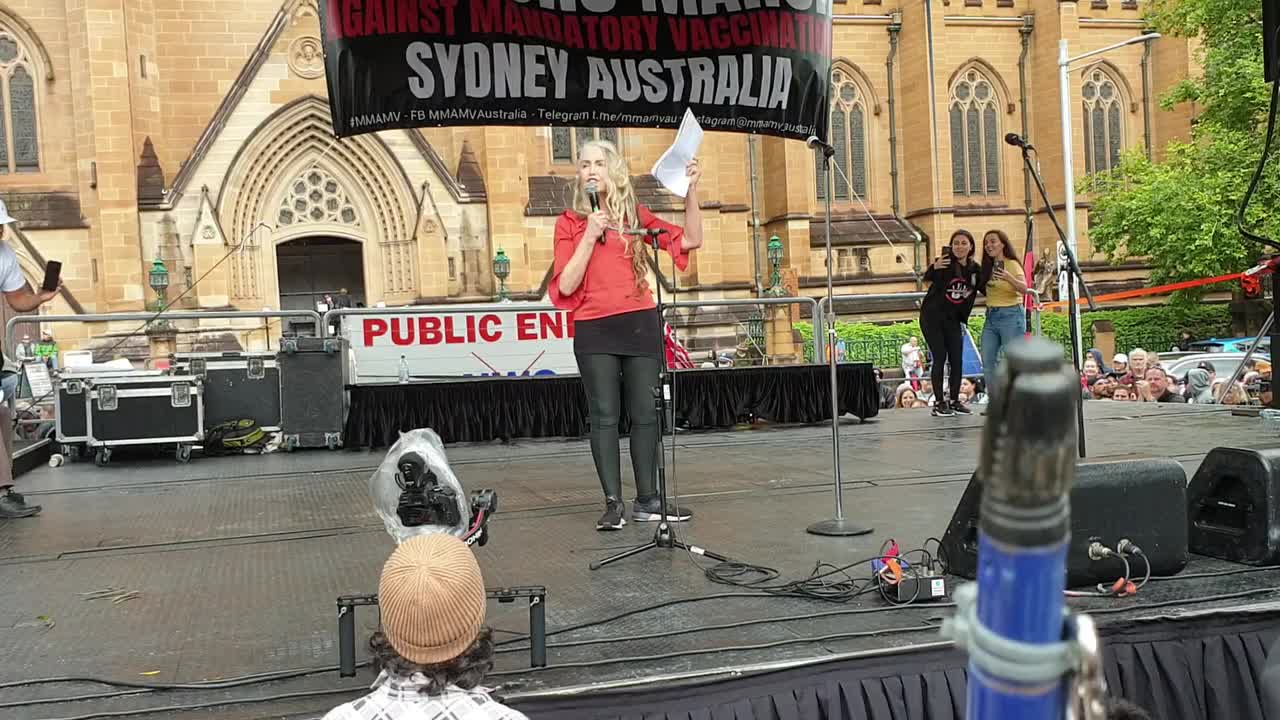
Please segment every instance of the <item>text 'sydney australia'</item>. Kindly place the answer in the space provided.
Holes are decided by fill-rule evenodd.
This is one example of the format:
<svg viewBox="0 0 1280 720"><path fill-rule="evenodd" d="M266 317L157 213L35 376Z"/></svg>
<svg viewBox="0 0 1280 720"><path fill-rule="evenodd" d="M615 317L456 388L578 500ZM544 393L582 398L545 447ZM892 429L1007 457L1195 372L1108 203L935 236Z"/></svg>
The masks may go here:
<svg viewBox="0 0 1280 720"><path fill-rule="evenodd" d="M625 127L678 127L685 107L691 107L706 129L751 132L798 138L825 134L827 75L830 67L830 0L431 0L323 0L322 13L328 84L336 134L341 137L387 129L437 125L565 125Z"/></svg>

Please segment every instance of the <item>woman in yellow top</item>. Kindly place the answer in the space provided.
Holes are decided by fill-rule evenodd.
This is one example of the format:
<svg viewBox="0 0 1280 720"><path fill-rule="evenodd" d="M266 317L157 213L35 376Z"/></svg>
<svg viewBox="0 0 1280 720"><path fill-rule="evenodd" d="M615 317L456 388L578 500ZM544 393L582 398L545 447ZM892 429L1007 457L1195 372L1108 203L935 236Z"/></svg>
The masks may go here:
<svg viewBox="0 0 1280 720"><path fill-rule="evenodd" d="M997 389L996 369L1002 350L1026 335L1026 319L1023 300L1027 291L1027 285L1023 268L1016 252L1006 234L999 230L991 230L984 234L981 279L979 288L986 297L986 315L981 341L981 353L988 394L991 402L995 402L994 393Z"/></svg>

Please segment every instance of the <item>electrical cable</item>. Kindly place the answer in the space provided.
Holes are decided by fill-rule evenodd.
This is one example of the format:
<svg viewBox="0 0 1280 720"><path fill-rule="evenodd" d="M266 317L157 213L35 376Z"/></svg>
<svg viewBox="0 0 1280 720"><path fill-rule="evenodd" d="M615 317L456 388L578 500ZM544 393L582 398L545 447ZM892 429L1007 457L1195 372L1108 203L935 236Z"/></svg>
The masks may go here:
<svg viewBox="0 0 1280 720"><path fill-rule="evenodd" d="M1195 573L1189 573L1167 576L1155 576L1150 578L1150 582L1159 582L1222 577L1243 574L1248 574L1280 570L1280 565L1249 567L1219 571L1214 571Z"/></svg>
<svg viewBox="0 0 1280 720"><path fill-rule="evenodd" d="M1280 76L1272 84L1272 90L1268 115L1268 121L1264 147L1258 164L1245 195L1237 212L1236 222L1238 230L1244 237L1280 250L1280 244L1270 239L1252 232L1245 227L1245 216L1251 200L1261 180L1263 172L1270 154L1272 142L1274 137L1278 105L1280 98ZM1276 41L1280 44L1280 28L1278 28Z"/></svg>
<svg viewBox="0 0 1280 720"><path fill-rule="evenodd" d="M929 623L916 626L891 628L835 634L809 638L795 638L759 644L704 648L651 655L627 657L615 657L607 659L558 664L546 667L488 673L485 677L497 677L517 675L556 669L584 668L623 663L649 662L682 658L708 654L762 650L798 644L821 643L836 640L840 640L938 630L940 625Z"/></svg>
<svg viewBox="0 0 1280 720"><path fill-rule="evenodd" d="M174 305L184 297L234 253L242 249L244 244L259 228L264 227L271 228L265 221L258 223L252 227L239 243L230 249L203 274L172 301L167 303L139 327L120 338L117 342L101 353L108 356L122 345L135 337L149 327ZM34 406L42 403L57 391L56 385L41 396L30 403Z"/></svg>
<svg viewBox="0 0 1280 720"><path fill-rule="evenodd" d="M336 672L339 668L335 666L278 671L246 675L215 681L169 684L122 681L91 677L60 677L4 683L0 689L5 689L42 684L61 683L92 683L133 689L115 692L108 692L0 703L0 709L31 707L37 705L69 703L129 696L138 696L169 691L197 691L222 690L302 677L329 672ZM357 663L356 668L363 668L372 665L372 661L366 660Z"/></svg>
<svg viewBox="0 0 1280 720"><path fill-rule="evenodd" d="M738 621L716 625L706 625L662 632L664 638L707 632L713 632L773 623L801 621L836 617L918 609L897 605L893 607L878 607L847 609L781 617L772 617ZM648 639L644 637L628 636L613 637L547 644L547 649L557 649L604 644L611 644ZM495 651L499 654L528 652L528 646L520 647L505 647ZM951 602L930 603L929 608L954 608L955 604Z"/></svg>
<svg viewBox="0 0 1280 720"><path fill-rule="evenodd" d="M754 645L734 646L640 656L560 664L543 668L533 668L515 671L490 672L486 677L505 677L556 669L584 668L621 663L648 662L724 652L746 651L768 649L794 644L817 643L883 635L912 633L936 630L938 626L931 623L925 625L836 634L811 638L799 638ZM168 712L198 710L231 705L260 703L363 691L361 687L300 692L253 698L237 698L197 704L126 711L111 711L56 719L61 720L97 720L101 718L120 717ZM1088 610L1091 615L1111 614L1145 609L1237 599L1280 591L1280 586L1238 592L1159 602ZM883 611L897 608L879 608Z"/></svg>
<svg viewBox="0 0 1280 720"><path fill-rule="evenodd" d="M73 683L99 684L108 686L152 690L198 690L225 689L263 682L300 677L339 670L337 666L321 666L315 667L263 672L216 680L185 683L153 683L102 678L90 676L64 676L0 683L0 690L49 684Z"/></svg>
<svg viewBox="0 0 1280 720"><path fill-rule="evenodd" d="M62 718L51 718L45 720L98 720L104 718L128 717L161 713L171 713L204 710L219 707L280 701L350 693L366 692L368 687L356 686L348 688L337 688L297 692L250 698L231 698L200 703L128 710L95 712Z"/></svg>
<svg viewBox="0 0 1280 720"><path fill-rule="evenodd" d="M108 355L149 327L179 301L185 297L225 261L235 253L243 250L247 241L261 228L272 229L266 221L260 221L254 225L243 235L238 243L231 248L198 278L187 286L182 293L158 309L156 313L138 328L126 334L101 354ZM307 170L314 169L327 155L340 138L334 136L325 150L315 159ZM56 385L30 404L37 405L46 400L56 392ZM16 417L13 425L17 426Z"/></svg>

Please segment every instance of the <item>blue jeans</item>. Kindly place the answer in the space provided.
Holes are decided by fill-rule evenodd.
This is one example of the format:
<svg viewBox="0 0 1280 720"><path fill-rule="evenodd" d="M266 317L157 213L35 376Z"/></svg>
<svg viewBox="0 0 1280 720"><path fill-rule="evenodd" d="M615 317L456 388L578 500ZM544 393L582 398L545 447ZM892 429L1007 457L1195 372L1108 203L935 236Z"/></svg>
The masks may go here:
<svg viewBox="0 0 1280 720"><path fill-rule="evenodd" d="M988 307L981 342L981 354L989 401L994 402L996 371L1002 350L1012 343L1024 338L1026 331L1025 309L1021 306Z"/></svg>

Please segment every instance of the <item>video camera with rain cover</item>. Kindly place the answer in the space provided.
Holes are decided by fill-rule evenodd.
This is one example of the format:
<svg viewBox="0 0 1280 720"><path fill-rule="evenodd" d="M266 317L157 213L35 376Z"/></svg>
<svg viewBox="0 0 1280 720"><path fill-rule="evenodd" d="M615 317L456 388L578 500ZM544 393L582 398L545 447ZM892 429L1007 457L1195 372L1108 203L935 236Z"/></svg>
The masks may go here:
<svg viewBox="0 0 1280 720"><path fill-rule="evenodd" d="M395 513L405 527L435 526L458 527L462 521L458 494L453 487L441 483L423 456L416 452L406 452L396 460L396 481L401 490ZM470 514L463 539L482 546L488 543L487 521L497 510L497 495L493 489L483 489L472 493L470 500Z"/></svg>
<svg viewBox="0 0 1280 720"><path fill-rule="evenodd" d="M453 535L473 545L486 545L488 538L488 523L497 510L497 493L491 489L481 489L468 495L450 466L443 443L435 432L429 429L416 429L401 433L370 479L370 492L376 512L383 521L389 535L399 544L417 535L444 533Z"/></svg>

